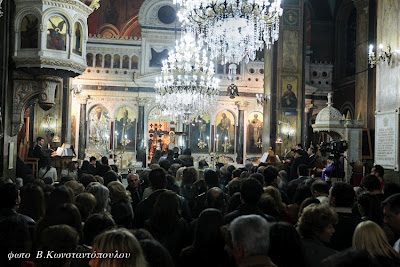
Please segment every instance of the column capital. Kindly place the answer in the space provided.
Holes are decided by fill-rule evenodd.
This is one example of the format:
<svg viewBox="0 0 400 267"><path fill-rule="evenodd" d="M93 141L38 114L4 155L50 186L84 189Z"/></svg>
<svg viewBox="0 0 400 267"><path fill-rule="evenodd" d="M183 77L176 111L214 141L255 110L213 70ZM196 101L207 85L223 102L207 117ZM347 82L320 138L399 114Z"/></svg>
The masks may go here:
<svg viewBox="0 0 400 267"><path fill-rule="evenodd" d="M353 0L354 5L356 8L358 12L365 11L365 9L369 7L369 0Z"/></svg>
<svg viewBox="0 0 400 267"><path fill-rule="evenodd" d="M149 103L150 99L149 101L149 98L143 97L145 98L137 98L137 102L139 106L144 106Z"/></svg>
<svg viewBox="0 0 400 267"><path fill-rule="evenodd" d="M248 107L249 103L248 101L242 101L244 100L240 101L235 102L235 103L237 106L239 110L244 110Z"/></svg>

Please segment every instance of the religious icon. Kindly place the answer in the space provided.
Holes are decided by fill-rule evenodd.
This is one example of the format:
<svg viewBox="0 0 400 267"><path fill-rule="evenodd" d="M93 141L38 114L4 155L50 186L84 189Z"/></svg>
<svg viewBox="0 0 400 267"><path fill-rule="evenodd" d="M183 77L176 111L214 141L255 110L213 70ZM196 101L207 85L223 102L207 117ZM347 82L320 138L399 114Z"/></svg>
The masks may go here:
<svg viewBox="0 0 400 267"><path fill-rule="evenodd" d="M33 15L29 14L24 17L21 23L21 49L24 48L38 48L38 19Z"/></svg>
<svg viewBox="0 0 400 267"><path fill-rule="evenodd" d="M122 64L122 68L127 69L129 69L129 58L126 54L125 56L123 56Z"/></svg>
<svg viewBox="0 0 400 267"><path fill-rule="evenodd" d="M135 139L136 129L136 115L134 111L131 107L120 107L116 112L115 131L116 131L115 135L115 142L114 144L117 149L122 149L122 146L125 146L125 151L135 151L135 145L136 137Z"/></svg>
<svg viewBox="0 0 400 267"><path fill-rule="evenodd" d="M261 153L262 151L262 142L263 120L263 114L259 112L253 112L249 114L248 119L247 143L247 153Z"/></svg>
<svg viewBox="0 0 400 267"><path fill-rule="evenodd" d="M288 89L283 93L283 94L281 98L281 107L284 108L296 108L297 106L297 98L295 94L292 90L293 88L292 84L288 83L286 88Z"/></svg>
<svg viewBox="0 0 400 267"><path fill-rule="evenodd" d="M194 117L190 124L190 131L191 135L190 138L190 147L193 153L207 153L209 148L210 134L210 117L208 113L203 113L203 115L201 116ZM200 141L201 141L205 142L205 146L201 145L202 147L201 149L198 145Z"/></svg>
<svg viewBox="0 0 400 267"><path fill-rule="evenodd" d="M215 140L215 151L225 153L234 153L235 133L235 120L233 114L229 111L225 110L218 113L216 119L216 133Z"/></svg>
<svg viewBox="0 0 400 267"><path fill-rule="evenodd" d="M100 105L96 105L90 110L89 115L89 149L105 150L109 148L110 135L109 120L109 114L106 108Z"/></svg>
<svg viewBox="0 0 400 267"><path fill-rule="evenodd" d="M105 55L104 68L111 68L111 56L110 54L107 54Z"/></svg>
<svg viewBox="0 0 400 267"><path fill-rule="evenodd" d="M66 36L67 28L66 23L64 19L58 16L53 16L48 20L47 27L47 48L49 49L62 50L66 50Z"/></svg>
<svg viewBox="0 0 400 267"><path fill-rule="evenodd" d="M74 39L73 46L73 53L80 55L82 55L82 28L80 23L76 22L75 25L75 29L73 39Z"/></svg>

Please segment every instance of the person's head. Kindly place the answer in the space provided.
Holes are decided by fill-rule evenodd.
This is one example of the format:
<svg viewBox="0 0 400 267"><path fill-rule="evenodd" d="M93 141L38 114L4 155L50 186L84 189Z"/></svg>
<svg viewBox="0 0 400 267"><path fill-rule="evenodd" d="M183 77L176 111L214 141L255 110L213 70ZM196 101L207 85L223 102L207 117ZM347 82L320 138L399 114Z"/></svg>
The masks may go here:
<svg viewBox="0 0 400 267"><path fill-rule="evenodd" d="M300 237L299 233L293 225L286 222L279 222L271 224L270 230L270 249L269 254L272 261L278 266L287 267L292 266L305 267L303 247ZM287 252L290 251L290 257L288 257Z"/></svg>
<svg viewBox="0 0 400 267"><path fill-rule="evenodd" d="M268 166L270 167L265 168L263 172L265 184L268 185L275 185L277 184L278 170L278 169L272 166Z"/></svg>
<svg viewBox="0 0 400 267"><path fill-rule="evenodd" d="M78 208L73 204L69 203L65 203L65 204L58 206L54 212L50 217L46 215L47 219L47 222L51 225L65 224L70 226L74 228L78 233L80 236L82 233L82 221L80 213Z"/></svg>
<svg viewBox="0 0 400 267"><path fill-rule="evenodd" d="M76 251L78 245L79 239L79 234L75 229L68 225L61 224L59 225L54 225L48 227L42 231L39 237L39 250L42 251L43 255L47 255L48 252L56 254L67 253L71 253ZM38 259L37 266L69 266L70 258L64 257L39 257Z"/></svg>
<svg viewBox="0 0 400 267"><path fill-rule="evenodd" d="M47 168L48 170L51 166L52 168L52 158L48 157L47 157L45 161L45 165Z"/></svg>
<svg viewBox="0 0 400 267"><path fill-rule="evenodd" d="M129 187L132 188L138 188L139 186L139 181L140 183L139 176L139 175L135 173L131 173L127 175L127 182Z"/></svg>
<svg viewBox="0 0 400 267"><path fill-rule="evenodd" d="M122 228L117 229L109 230L103 233L96 237L93 243L93 247L92 251L100 252L105 253L115 253L117 250L119 254L129 255L129 257L119 258L115 257L99 258L95 258L90 261L89 264L92 267L114 266L125 267L146 267L147 263L145 259L139 242L133 234L126 229Z"/></svg>
<svg viewBox="0 0 400 267"><path fill-rule="evenodd" d="M74 196L75 196L83 192L85 188L84 187L81 183L79 183L75 180L71 180L67 181L64 185L67 187L68 187L73 190L74 194Z"/></svg>
<svg viewBox="0 0 400 267"><path fill-rule="evenodd" d="M310 188L304 185L299 185L296 189L294 196L293 202L299 205L300 206L303 201L309 197L313 196L312 195Z"/></svg>
<svg viewBox="0 0 400 267"><path fill-rule="evenodd" d="M376 191L380 191L381 187L379 179L374 175L368 175L364 177L361 182L361 186L367 191L372 192Z"/></svg>
<svg viewBox="0 0 400 267"><path fill-rule="evenodd" d="M106 156L103 156L101 159L101 164L106 165L108 165L109 164L108 159Z"/></svg>
<svg viewBox="0 0 400 267"><path fill-rule="evenodd" d="M106 172L103 177L104 181L104 186L108 186L109 183L113 181L118 181L119 179L119 177L117 173L111 170L110 170Z"/></svg>
<svg viewBox="0 0 400 267"><path fill-rule="evenodd" d="M400 185L394 182L386 182L383 189L384 197L384 199L388 198L390 196L395 194L400 193Z"/></svg>
<svg viewBox="0 0 400 267"><path fill-rule="evenodd" d="M1 185L0 186L0 208L5 209L11 209L15 208L19 205L20 201L19 192L17 185L12 183L6 183Z"/></svg>
<svg viewBox="0 0 400 267"><path fill-rule="evenodd" d="M75 204L79 210L82 218L83 223L84 222L92 212L94 209L96 205L96 198L90 193L79 193L75 198Z"/></svg>
<svg viewBox="0 0 400 267"><path fill-rule="evenodd" d="M264 185L265 184L264 177L261 173L254 173L249 176L250 177L254 178L259 181L261 185ZM242 180L244 179L239 179Z"/></svg>
<svg viewBox="0 0 400 267"><path fill-rule="evenodd" d="M383 210L384 221L395 233L399 234L400 232L400 193L391 196L386 199L382 202Z"/></svg>
<svg viewBox="0 0 400 267"><path fill-rule="evenodd" d="M191 156L191 149L188 148L183 151L183 155Z"/></svg>
<svg viewBox="0 0 400 267"><path fill-rule="evenodd" d="M327 205L319 204L311 204L303 210L298 222L298 230L301 235L305 238L312 239L317 239L325 243L329 243L331 237L335 231L333 225L337 223L338 217L336 213L332 208Z"/></svg>
<svg viewBox="0 0 400 267"><path fill-rule="evenodd" d="M89 161L91 165L97 166L96 165L96 157L92 156L91 156Z"/></svg>
<svg viewBox="0 0 400 267"><path fill-rule="evenodd" d="M309 197L307 198L301 203L298 214L299 214L299 216L301 215L304 209L308 206L312 204L318 204L322 203L317 198L313 197Z"/></svg>
<svg viewBox="0 0 400 267"><path fill-rule="evenodd" d="M83 227L83 234L84 238L82 243L91 247L96 236L107 230L113 229L117 227L112 217L106 213L94 213L89 216L85 222L84 226Z"/></svg>
<svg viewBox="0 0 400 267"><path fill-rule="evenodd" d="M52 191L46 200L47 205L46 208L46 214L50 214L54 212L58 206L62 205L66 203L73 203L73 195L72 190L65 186L58 186Z"/></svg>
<svg viewBox="0 0 400 267"><path fill-rule="evenodd" d="M389 243L385 234L381 227L373 221L365 221L358 224L354 232L353 237L353 247L357 249L362 249L367 251L370 257L375 258L379 257L392 258L398 258L399 255L393 248Z"/></svg>
<svg viewBox="0 0 400 267"><path fill-rule="evenodd" d="M36 140L36 143L41 146L45 145L44 144L44 138L40 136L38 136Z"/></svg>
<svg viewBox="0 0 400 267"><path fill-rule="evenodd" d="M225 113L223 113L221 114L223 119L227 117Z"/></svg>
<svg viewBox="0 0 400 267"><path fill-rule="evenodd" d="M168 190L159 195L155 203L153 208L153 212L152 216L150 220L154 228L158 228L159 232L170 232L175 226L180 215L179 206L179 200L177 194L172 191Z"/></svg>
<svg viewBox="0 0 400 267"><path fill-rule="evenodd" d="M94 211L95 212L104 212L107 206L109 198L109 189L103 185L99 184L94 184L96 185L91 186L88 192L94 195L96 199L96 205Z"/></svg>
<svg viewBox="0 0 400 267"><path fill-rule="evenodd" d="M207 167L209 167L209 166L205 159L203 159L199 161L198 166L199 169L203 169Z"/></svg>
<svg viewBox="0 0 400 267"><path fill-rule="evenodd" d="M108 185L110 200L112 204L117 203L125 202L129 203L131 200L131 198L124 186L121 182L117 181L112 181L114 182L110 182Z"/></svg>
<svg viewBox="0 0 400 267"><path fill-rule="evenodd" d="M311 147L307 150L307 154L310 156L315 154L316 153L316 149L315 148L311 148Z"/></svg>
<svg viewBox="0 0 400 267"><path fill-rule="evenodd" d="M159 163L160 167L164 169L166 171L168 171L170 169L170 165L171 165L169 160L165 159L163 161L162 159Z"/></svg>
<svg viewBox="0 0 400 267"><path fill-rule="evenodd" d="M292 89L292 85L290 84L287 85L287 90L291 91Z"/></svg>
<svg viewBox="0 0 400 267"><path fill-rule="evenodd" d="M379 178L383 178L384 174L384 168L380 165L376 165L371 169L371 173L370 174L375 176Z"/></svg>
<svg viewBox="0 0 400 267"><path fill-rule="evenodd" d="M303 145L299 143L299 145L298 143L295 147L296 150L303 150Z"/></svg>
<svg viewBox="0 0 400 267"><path fill-rule="evenodd" d="M190 185L197 181L199 177L198 171L193 167L187 167L187 168L183 170L183 174L182 181L181 185Z"/></svg>
<svg viewBox="0 0 400 267"><path fill-rule="evenodd" d="M254 178L247 178L242 181L240 192L241 194L241 199L244 203L249 204L257 204L257 203L263 192L263 188L261 184Z"/></svg>
<svg viewBox="0 0 400 267"><path fill-rule="evenodd" d="M67 168L69 172L72 172L76 170L76 166L75 162L72 161L67 164Z"/></svg>
<svg viewBox="0 0 400 267"><path fill-rule="evenodd" d="M240 192L241 182L241 181L242 180L237 179L230 181L228 184L228 193L231 197L234 193L239 192Z"/></svg>
<svg viewBox="0 0 400 267"><path fill-rule="evenodd" d="M149 174L149 179L151 186L151 187L154 191L160 189L165 189L167 183L165 171L162 169L158 168L158 169L151 170L151 171Z"/></svg>
<svg viewBox="0 0 400 267"><path fill-rule="evenodd" d="M263 213L274 217L277 218L279 217L279 212L274 199L270 194L266 193L265 193L263 194L262 194L259 200L258 205L259 208Z"/></svg>
<svg viewBox="0 0 400 267"><path fill-rule="evenodd" d="M209 208L213 208L223 211L224 207L225 207L225 203L223 191L219 188L217 187L213 187L208 190L206 194L206 206Z"/></svg>
<svg viewBox="0 0 400 267"><path fill-rule="evenodd" d="M138 239L140 243L142 249L146 260L148 263L150 267L157 267L155 266L164 267L174 267L174 263L172 258L169 252L159 241L152 239L146 239L140 240ZM135 233L135 237L137 237L136 235ZM144 229L139 229L142 230Z"/></svg>
<svg viewBox="0 0 400 267"><path fill-rule="evenodd" d="M278 210L279 211L284 211L285 207L286 208L282 201L281 193L280 192L276 187L272 186L268 186L268 187L264 189L264 192L269 194L274 200L276 207Z"/></svg>
<svg viewBox="0 0 400 267"><path fill-rule="evenodd" d="M205 180L208 187L208 188L217 187L219 186L219 178L217 172L211 169L207 169L204 173L204 180Z"/></svg>
<svg viewBox="0 0 400 267"><path fill-rule="evenodd" d="M325 196L329 196L329 191L330 187L329 184L323 181L315 181L311 186L311 191L314 197Z"/></svg>
<svg viewBox="0 0 400 267"><path fill-rule="evenodd" d="M224 244L222 236L220 231L220 227L224 224L224 219L223 215L220 210L212 208L207 208L201 212L199 216L194 239L193 246L197 248L215 248L220 247L218 248L223 248Z"/></svg>
<svg viewBox="0 0 400 267"><path fill-rule="evenodd" d="M330 201L330 205L334 207L352 207L354 203L355 193L352 186L350 184L343 182L336 182L330 190L330 196L329 194Z"/></svg>
<svg viewBox="0 0 400 267"><path fill-rule="evenodd" d="M233 251L236 263L240 265L243 260L251 256L267 256L269 252L270 245L269 232L270 227L268 222L262 217L258 215L245 215L237 218L232 221L229 226L232 234Z"/></svg>
<svg viewBox="0 0 400 267"><path fill-rule="evenodd" d="M297 168L298 176L308 176L308 166L304 164L300 164Z"/></svg>
<svg viewBox="0 0 400 267"><path fill-rule="evenodd" d="M254 166L252 162L246 162L245 165L245 169L250 172L252 167Z"/></svg>
<svg viewBox="0 0 400 267"><path fill-rule="evenodd" d="M19 212L30 217L36 221L43 217L45 213L45 202L44 193L41 187L37 185L33 184L26 184L21 188L20 192L21 202L19 208Z"/></svg>

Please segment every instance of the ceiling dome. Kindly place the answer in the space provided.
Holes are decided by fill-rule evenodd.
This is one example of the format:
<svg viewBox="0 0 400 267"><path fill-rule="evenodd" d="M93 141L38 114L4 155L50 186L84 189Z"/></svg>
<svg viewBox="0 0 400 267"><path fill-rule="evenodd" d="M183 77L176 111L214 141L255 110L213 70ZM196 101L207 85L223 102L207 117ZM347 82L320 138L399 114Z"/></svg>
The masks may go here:
<svg viewBox="0 0 400 267"><path fill-rule="evenodd" d="M315 124L318 125L340 125L340 120L342 119L342 115L339 110L338 110L331 105L333 105L332 101L332 97L331 93L328 93L328 102L327 104L328 106L321 110L318 114L316 118Z"/></svg>

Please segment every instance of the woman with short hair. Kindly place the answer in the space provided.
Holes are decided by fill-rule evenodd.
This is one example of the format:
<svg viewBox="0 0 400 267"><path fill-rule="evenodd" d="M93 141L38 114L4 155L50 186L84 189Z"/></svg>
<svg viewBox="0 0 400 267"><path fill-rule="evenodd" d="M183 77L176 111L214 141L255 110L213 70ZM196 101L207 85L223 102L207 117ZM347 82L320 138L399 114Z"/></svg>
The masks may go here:
<svg viewBox="0 0 400 267"><path fill-rule="evenodd" d="M325 244L329 243L332 236L335 231L333 225L338 222L338 216L334 210L327 205L321 204L311 204L304 209L298 221L297 229L302 237L305 255L306 266L313 267L319 267L322 260L336 252L335 250L328 248Z"/></svg>

